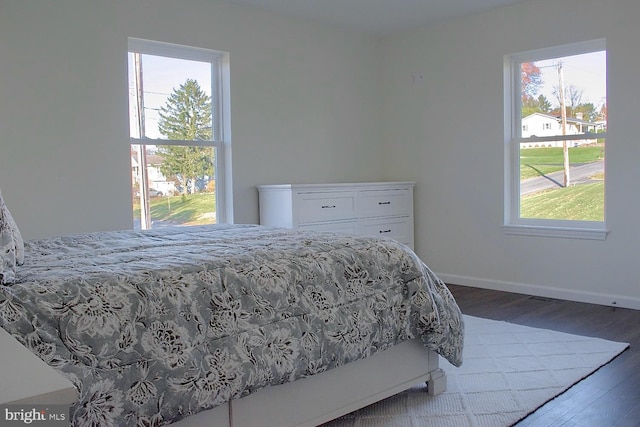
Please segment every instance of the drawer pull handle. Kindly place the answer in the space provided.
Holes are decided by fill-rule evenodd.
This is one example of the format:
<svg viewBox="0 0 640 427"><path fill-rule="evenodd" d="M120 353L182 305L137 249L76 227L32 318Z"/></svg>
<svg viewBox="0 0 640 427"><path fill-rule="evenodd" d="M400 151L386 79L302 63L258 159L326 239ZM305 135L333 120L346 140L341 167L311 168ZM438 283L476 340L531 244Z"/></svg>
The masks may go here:
<svg viewBox="0 0 640 427"><path fill-rule="evenodd" d="M389 201L385 201L387 202L380 202L377 204L382 205L389 205L392 203Z"/></svg>
<svg viewBox="0 0 640 427"><path fill-rule="evenodd" d="M331 209L336 207L336 205L322 205L321 208L324 209Z"/></svg>
<svg viewBox="0 0 640 427"><path fill-rule="evenodd" d="M380 230L379 232L380 234L385 233L389 233L391 232L390 228L389 230Z"/></svg>

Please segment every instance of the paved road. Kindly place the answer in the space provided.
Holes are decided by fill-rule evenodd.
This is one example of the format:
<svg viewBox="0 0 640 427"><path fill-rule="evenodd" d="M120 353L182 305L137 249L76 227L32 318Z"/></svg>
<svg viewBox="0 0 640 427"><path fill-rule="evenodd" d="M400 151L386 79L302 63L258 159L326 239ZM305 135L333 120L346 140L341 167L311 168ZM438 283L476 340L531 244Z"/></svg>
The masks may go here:
<svg viewBox="0 0 640 427"><path fill-rule="evenodd" d="M528 194L547 189L559 188L563 188L563 171L559 171L543 176L534 178L530 178L521 182L520 190L522 195ZM570 172L570 180L571 184L578 184L588 182L590 176L604 171L604 160L591 163L571 165Z"/></svg>

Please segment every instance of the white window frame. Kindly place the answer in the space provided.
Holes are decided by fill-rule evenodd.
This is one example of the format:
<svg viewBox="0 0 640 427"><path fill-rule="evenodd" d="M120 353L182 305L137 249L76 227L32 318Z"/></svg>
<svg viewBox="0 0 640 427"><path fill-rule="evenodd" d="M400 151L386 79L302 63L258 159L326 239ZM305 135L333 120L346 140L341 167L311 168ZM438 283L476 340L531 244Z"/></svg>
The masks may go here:
<svg viewBox="0 0 640 427"><path fill-rule="evenodd" d="M231 172L231 142L230 109L230 76L229 53L214 50L135 38L128 38L128 52L168 57L179 59L206 62L212 63L211 89L213 132L211 141L189 141L130 137L130 145L185 145L212 146L215 150L215 164L214 173L216 185L216 223L233 223L233 210Z"/></svg>
<svg viewBox="0 0 640 427"><path fill-rule="evenodd" d="M608 232L606 226L606 199L605 203L605 221L585 221L520 218L520 142L546 142L559 140L558 136L522 138L521 97L521 64L524 63L606 50L606 41L602 39L590 41L528 51L504 56L504 151L504 220L503 229L506 234L605 240ZM563 135L562 140L579 140L587 138L606 138L606 133L589 134ZM605 198L606 196L606 179L605 181Z"/></svg>

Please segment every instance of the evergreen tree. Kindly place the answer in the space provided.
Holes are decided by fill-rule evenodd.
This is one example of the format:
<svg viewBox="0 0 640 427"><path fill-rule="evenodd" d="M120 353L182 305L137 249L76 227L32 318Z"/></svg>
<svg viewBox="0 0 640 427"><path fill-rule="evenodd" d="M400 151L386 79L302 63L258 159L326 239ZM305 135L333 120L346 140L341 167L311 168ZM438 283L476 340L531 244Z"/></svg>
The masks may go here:
<svg viewBox="0 0 640 427"><path fill-rule="evenodd" d="M165 105L160 110L159 130L168 140L199 141L210 141L213 136L211 98L200 87L197 81L188 78L184 83L169 96ZM163 145L158 147L158 154L164 158L159 170L168 178L173 177L182 188L182 193L186 195L190 184L194 192L197 178L213 177L214 169L213 147L207 146Z"/></svg>

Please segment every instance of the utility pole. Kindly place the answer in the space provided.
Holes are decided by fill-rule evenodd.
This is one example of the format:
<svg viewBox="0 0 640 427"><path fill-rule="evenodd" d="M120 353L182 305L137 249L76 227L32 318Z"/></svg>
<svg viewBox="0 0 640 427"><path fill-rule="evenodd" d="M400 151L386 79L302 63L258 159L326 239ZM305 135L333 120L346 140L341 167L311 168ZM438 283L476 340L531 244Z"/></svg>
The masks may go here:
<svg viewBox="0 0 640 427"><path fill-rule="evenodd" d="M567 123L566 108L565 91L563 73L563 64L560 60L557 64L559 83L561 119L561 132L564 137L566 134L566 127ZM563 142L563 166L564 170L563 179L565 188L570 185L570 167L568 145L566 138Z"/></svg>
<svg viewBox="0 0 640 427"><path fill-rule="evenodd" d="M148 182L147 159L146 145L140 143L138 153L138 158L140 178L140 201L141 223L141 230L151 229L150 209L148 201ZM134 62L136 83L138 118L139 139L144 139L146 134L145 126L144 103L143 81L142 62L142 58L140 53L136 52L134 55Z"/></svg>

